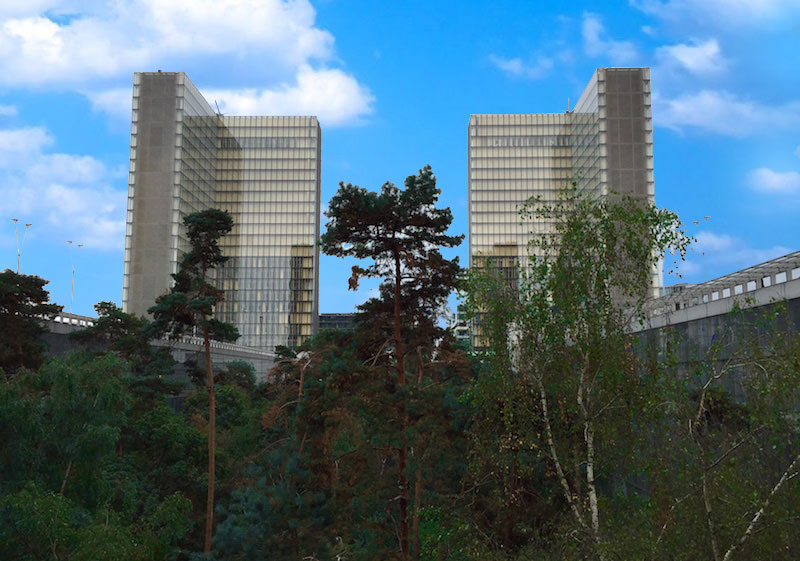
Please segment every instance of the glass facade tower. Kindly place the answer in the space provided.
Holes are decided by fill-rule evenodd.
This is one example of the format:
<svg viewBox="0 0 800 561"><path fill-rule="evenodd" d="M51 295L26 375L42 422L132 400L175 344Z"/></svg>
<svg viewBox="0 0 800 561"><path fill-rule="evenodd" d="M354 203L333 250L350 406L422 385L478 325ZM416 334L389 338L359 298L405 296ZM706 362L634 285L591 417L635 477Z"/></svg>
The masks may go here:
<svg viewBox="0 0 800 561"><path fill-rule="evenodd" d="M534 235L553 232L555 225L542 222L521 222L518 210L529 197L538 196L547 201L557 200L560 191L577 181L579 187L603 197L629 196L654 203L652 123L649 68L608 68L597 69L573 110L559 114L471 115L468 128L469 154L469 235L470 267L479 267L489 257L514 283L516 266L528 256L528 243ZM660 273L653 271L652 293L657 296Z"/></svg>
<svg viewBox="0 0 800 561"><path fill-rule="evenodd" d="M242 335L237 344L271 351L277 345L296 346L316 332L318 312L318 251L321 137L316 117L234 117L217 115L184 73L135 73L134 79L130 169L123 291L123 310L141 315L171 286L171 277L188 247L182 222L187 214L214 207L229 211L234 219L234 230L222 240L223 253L231 259L216 271L215 283L225 291L225 299L215 310L218 319L234 324Z"/></svg>

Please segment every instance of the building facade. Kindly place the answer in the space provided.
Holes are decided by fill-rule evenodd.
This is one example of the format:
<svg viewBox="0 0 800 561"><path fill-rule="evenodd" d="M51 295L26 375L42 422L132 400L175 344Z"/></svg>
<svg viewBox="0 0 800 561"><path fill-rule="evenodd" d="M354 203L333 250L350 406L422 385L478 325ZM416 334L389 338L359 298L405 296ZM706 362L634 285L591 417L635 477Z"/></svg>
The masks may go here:
<svg viewBox="0 0 800 561"><path fill-rule="evenodd" d="M539 196L545 201L556 201L562 190L576 182L578 187L602 197L628 196L654 203L653 154L650 76L649 68L598 68L572 111L552 114L471 115L468 129L469 239L470 267L479 267L489 257L514 283L517 266L527 260L529 243L534 236L554 232L554 223L521 221L518 210L530 197ZM652 295L657 295L660 274L653 270Z"/></svg>
<svg viewBox="0 0 800 561"><path fill-rule="evenodd" d="M319 315L319 330L328 329L332 329L348 331L354 331L356 313L323 313Z"/></svg>
<svg viewBox="0 0 800 561"><path fill-rule="evenodd" d="M223 253L230 259L215 272L215 282L225 293L225 300L214 310L218 319L234 324L242 335L236 344L271 351L278 345L296 346L317 331L319 259L318 251L321 137L316 117L231 117L216 113L184 73L135 73L134 80L129 187L123 289L123 310L144 316L157 298L171 288L171 277L189 246L182 219L190 213L216 207L230 212L235 223L232 232L222 240Z"/></svg>

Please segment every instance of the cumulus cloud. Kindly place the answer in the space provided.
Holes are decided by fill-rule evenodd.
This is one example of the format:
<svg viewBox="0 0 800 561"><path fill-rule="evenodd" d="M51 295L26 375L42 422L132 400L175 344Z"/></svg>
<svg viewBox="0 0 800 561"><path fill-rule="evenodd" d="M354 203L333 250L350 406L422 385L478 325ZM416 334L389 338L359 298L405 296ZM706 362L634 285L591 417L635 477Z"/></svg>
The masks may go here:
<svg viewBox="0 0 800 561"><path fill-rule="evenodd" d="M194 67L219 66L218 79L224 80L229 68L246 68L247 84L236 83L241 99L265 92L272 105L283 107L287 114L307 112L307 107L322 108L332 98L338 105L328 117L329 122L344 123L346 114L356 119L372 110L373 96L351 74L330 67L335 63L334 37L315 25L316 12L308 0L129 0L125 2L88 1L77 6L69 0L41 0L28 3L18 2L0 9L0 85L13 88L54 88L81 92L89 99L94 110L106 112L119 119L130 120L130 82L133 71L185 69L190 73ZM307 87L310 81L321 88L315 93ZM349 109L343 108L345 97L352 97Z"/></svg>
<svg viewBox="0 0 800 561"><path fill-rule="evenodd" d="M537 79L546 76L553 67L553 59L546 57L540 57L532 63L526 63L520 57L510 58L505 58L492 54L488 57L491 64L508 75L516 78Z"/></svg>
<svg viewBox="0 0 800 561"><path fill-rule="evenodd" d="M775 245L765 248L753 247L745 240L732 235L703 230L695 235L697 240L685 263L680 264L680 272L685 276L695 275L705 268L709 275L727 274L731 272L759 264L764 262L791 253L792 249L782 245ZM695 281L700 282L704 279L700 278Z"/></svg>
<svg viewBox="0 0 800 561"><path fill-rule="evenodd" d="M589 12L584 12L582 20L582 33L584 52L591 57L604 58L617 65L633 63L639 59L639 54L632 42L614 40L609 37L599 15Z"/></svg>
<svg viewBox="0 0 800 561"><path fill-rule="evenodd" d="M750 186L757 191L774 194L791 194L800 193L800 173L794 171L778 172L766 167L762 167L752 171L748 177Z"/></svg>
<svg viewBox="0 0 800 561"><path fill-rule="evenodd" d="M19 169L30 164L45 147L53 144L53 139L47 131L40 127L24 127L24 128L0 130L0 170L11 169Z"/></svg>
<svg viewBox="0 0 800 561"><path fill-rule="evenodd" d="M790 21L793 16L800 15L800 4L795 0L630 0L631 4L642 11L666 21L683 26L694 25L720 28L755 27Z"/></svg>
<svg viewBox="0 0 800 561"><path fill-rule="evenodd" d="M658 64L668 70L684 70L698 76L708 76L724 72L729 63L723 56L717 39L713 38L705 41L696 40L692 42L659 47L655 54Z"/></svg>
<svg viewBox="0 0 800 561"><path fill-rule="evenodd" d="M333 38L329 33L314 26L315 11L308 1L252 0L132 0L127 2L107 3L104 8L59 22L42 13L5 19L0 29L0 82L12 85L80 84L94 78L106 78L148 67L166 59L188 56L201 58L221 54L240 56L257 53L264 65L278 64L287 69L311 60L326 60L332 55Z"/></svg>
<svg viewBox="0 0 800 561"><path fill-rule="evenodd" d="M231 115L316 115L322 124L332 126L355 122L372 112L375 99L371 92L351 76L338 69L327 69L317 70L305 65L300 68L294 83L285 83L270 89L218 90L204 90L204 96L208 99L217 101L223 113Z"/></svg>
<svg viewBox="0 0 800 561"><path fill-rule="evenodd" d="M70 11L75 8L76 0L70 3L63 0L4 0L0 5L0 18L15 17L22 17L41 13L45 11L56 14L63 13L65 10ZM86 3L91 4L93 0L87 0Z"/></svg>
<svg viewBox="0 0 800 561"><path fill-rule="evenodd" d="M684 94L670 99L653 93L653 114L655 124L676 130L695 129L735 137L743 137L764 131L789 130L800 128L800 101L794 101L780 105L766 105L744 99L725 91L703 90L698 92Z"/></svg>
<svg viewBox="0 0 800 561"><path fill-rule="evenodd" d="M73 239L90 249L107 250L120 250L124 243L124 235L126 192L112 187L109 183L115 174L101 162L91 157L47 152L47 148L53 144L52 135L40 127L0 130L0 198L3 214L17 216L23 221L33 223L37 234L50 240Z"/></svg>
<svg viewBox="0 0 800 561"><path fill-rule="evenodd" d="M88 91L84 93L90 102L93 111L104 113L119 121L130 121L132 116L132 87L121 87L98 91Z"/></svg>

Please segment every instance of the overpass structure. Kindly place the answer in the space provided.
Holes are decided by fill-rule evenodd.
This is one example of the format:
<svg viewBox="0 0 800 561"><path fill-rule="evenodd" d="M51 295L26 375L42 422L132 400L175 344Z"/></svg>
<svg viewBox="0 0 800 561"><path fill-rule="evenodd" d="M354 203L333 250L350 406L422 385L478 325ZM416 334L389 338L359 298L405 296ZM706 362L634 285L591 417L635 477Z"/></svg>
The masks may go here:
<svg viewBox="0 0 800 561"><path fill-rule="evenodd" d="M653 347L661 354L669 348L673 358L677 360L676 372L685 375L703 370L702 363L710 360L721 368L737 351L741 336L755 336L766 342L774 336L776 330L800 333L800 252L795 252L698 285L686 285L674 287L672 293L648 301L645 306L645 318L642 324L636 319L629 328L639 342L641 351ZM746 368L736 367L722 384L733 398L739 400L746 399L743 381L749 373ZM769 314L779 308L783 312L777 320L768 320Z"/></svg>
<svg viewBox="0 0 800 561"><path fill-rule="evenodd" d="M645 305L645 323L636 322L630 326L631 332L636 332L693 322L728 314L736 308L754 308L785 301L790 310L797 310L793 315L795 328L800 328L800 318L797 314L800 309L800 250L763 263L701 284L680 286L671 293L648 301Z"/></svg>
<svg viewBox="0 0 800 561"><path fill-rule="evenodd" d="M275 363L275 353L234 344L212 341L211 346L212 363L216 367L222 368L232 361L242 361L250 363L254 367L258 381L264 381L269 371ZM48 323L49 332L43 337L50 347L49 354L54 355L61 355L75 350L75 344L70 341L68 337L69 333L93 326L97 318L67 313L61 313ZM202 338L189 336L176 340L165 339L155 340L150 343L157 347L169 348L175 361L182 364L188 359L196 359L202 362L204 350Z"/></svg>

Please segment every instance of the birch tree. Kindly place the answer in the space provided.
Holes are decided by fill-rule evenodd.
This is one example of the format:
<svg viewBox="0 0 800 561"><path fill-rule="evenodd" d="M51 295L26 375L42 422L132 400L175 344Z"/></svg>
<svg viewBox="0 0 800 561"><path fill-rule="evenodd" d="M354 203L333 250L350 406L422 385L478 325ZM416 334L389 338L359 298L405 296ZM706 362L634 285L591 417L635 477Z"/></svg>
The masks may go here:
<svg viewBox="0 0 800 561"><path fill-rule="evenodd" d="M628 199L598 201L573 187L556 203L533 199L523 208L522 218L554 224L555 232L532 237L529 260L520 266L518 286L511 289L489 260L486 269L474 272L468 296L484 336L490 341L485 373L478 380L473 394L478 417L474 429L476 454L485 471L502 474L510 503L527 494L542 496L541 504L561 504L568 520L565 543L579 555L608 560L605 526L605 501L599 487L612 485L615 475L635 453L638 413L644 405L646 381L638 375L626 328L647 296L653 269L667 249L682 255L689 241L675 214ZM520 487L520 477L536 480L535 473L543 483L539 489ZM559 513L549 513L550 524L561 519Z"/></svg>

